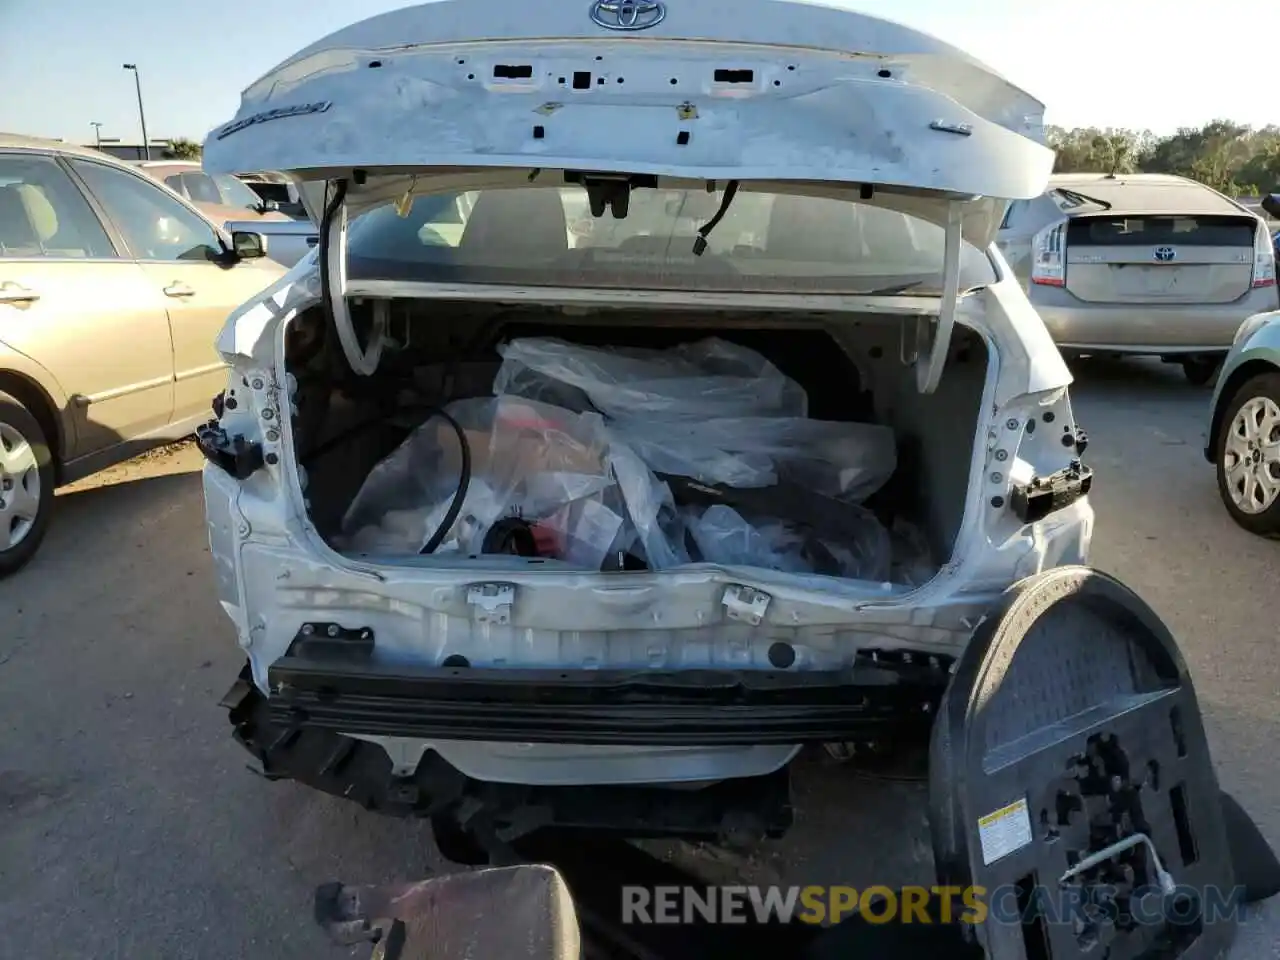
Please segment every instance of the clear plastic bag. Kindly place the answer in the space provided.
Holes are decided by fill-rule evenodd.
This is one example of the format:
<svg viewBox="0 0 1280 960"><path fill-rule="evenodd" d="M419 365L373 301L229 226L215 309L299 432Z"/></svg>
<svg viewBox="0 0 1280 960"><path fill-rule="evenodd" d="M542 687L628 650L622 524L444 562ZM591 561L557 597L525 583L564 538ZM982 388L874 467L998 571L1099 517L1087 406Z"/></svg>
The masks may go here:
<svg viewBox="0 0 1280 960"><path fill-rule="evenodd" d="M607 440L599 414L582 414L521 398L501 397L460 400L446 408L466 434L471 462L471 478L461 513L435 552L479 553L485 534L500 517L514 516L560 524L579 557L598 552L602 558L616 537L616 530L604 534L609 522L597 513L594 526L565 510L593 497L598 502L614 484L606 459ZM344 517L342 527L351 547L367 552L418 553L444 519L456 493L461 475L461 446L452 425L439 416L423 423L394 451L372 469ZM598 547L582 541L583 530L606 540Z"/></svg>
<svg viewBox="0 0 1280 960"><path fill-rule="evenodd" d="M891 579L896 583L915 587L922 586L937 575L938 566L927 538L919 527L898 517L893 523L890 533L893 561Z"/></svg>
<svg viewBox="0 0 1280 960"><path fill-rule="evenodd" d="M676 508L669 486L658 480L639 456L625 444L615 443L610 448L609 461L620 489L630 523L636 534L636 539L650 568L659 570L690 562L684 539L683 520Z"/></svg>
<svg viewBox="0 0 1280 960"><path fill-rule="evenodd" d="M891 546L888 532L870 511L865 511L865 523L860 523L857 539L836 541L823 536L808 535L794 524L778 519L760 519L753 523L728 505L714 505L705 509L686 509L683 513L686 526L703 559L711 563L760 567L799 574L816 573L881 582L889 580L891 560Z"/></svg>
<svg viewBox="0 0 1280 960"><path fill-rule="evenodd" d="M609 554L614 549L624 525L624 517L598 498L575 500L540 522L540 526L554 532L560 542L559 558L574 565L593 570L600 570Z"/></svg>
<svg viewBox="0 0 1280 960"><path fill-rule="evenodd" d="M452 503L453 496L451 492L444 497L414 508L388 509L373 521L351 526L344 546L358 553L393 555L417 555L443 521ZM440 555L457 552L468 554L478 553L485 536L494 523L507 512L507 500L481 479L473 478L470 484L458 517L435 552Z"/></svg>
<svg viewBox="0 0 1280 960"><path fill-rule="evenodd" d="M578 387L556 379L538 370L515 361L506 361L500 367L494 385L495 395L517 397L549 404L579 413L591 411L592 405L586 392Z"/></svg>
<svg viewBox="0 0 1280 960"><path fill-rule="evenodd" d="M767 487L785 477L820 494L860 502L884 485L896 469L896 441L892 429L879 425L790 418L759 418L747 417L675 422L653 421L612 421L607 428L611 437L626 443L656 472L689 477L703 482L738 487Z"/></svg>
<svg viewBox="0 0 1280 960"><path fill-rule="evenodd" d="M807 397L803 389L760 354L727 341L712 338L666 350L652 350L588 347L548 338L525 338L512 341L499 348L504 361L494 382L495 395L547 390L545 383L529 373L581 390L600 413L619 420L656 415L667 421L724 417L804 417L807 413Z"/></svg>
<svg viewBox="0 0 1280 960"><path fill-rule="evenodd" d="M777 483L781 475L823 494L858 502L882 486L896 469L896 442L892 429L880 425L809 420L805 416L807 400L803 389L757 352L714 338L661 351L588 347L547 339L517 339L501 348L504 360L493 385L496 394L514 394L535 399L555 398L580 411L587 401L607 417L611 443L626 445L653 471L738 487L763 487Z"/></svg>
<svg viewBox="0 0 1280 960"><path fill-rule="evenodd" d="M804 538L781 523L762 525L751 524L734 509L725 505L714 505L704 510L688 509L684 511L685 522L703 560L707 562L728 565L752 566L797 573L811 572L811 567L799 553Z"/></svg>
<svg viewBox="0 0 1280 960"><path fill-rule="evenodd" d="M576 566L599 570L632 553L656 571L697 560L873 580L889 579L889 535L872 514L854 505L883 485L897 465L893 431L878 425L807 420L805 392L758 353L714 338L664 351L600 349L545 339L522 339L505 345L494 397L456 401L447 408L467 435L472 465L471 485L458 518L436 552L478 554L492 525L504 517L519 517L537 526L550 553ZM365 552L419 553L449 510L460 475L461 449L452 426L437 416L417 429L370 473L342 521L350 545ZM828 531L811 535L787 520L752 516L750 522L730 506L680 507L661 473L729 487L764 488L784 481L845 502L851 511L850 542L833 542Z"/></svg>
<svg viewBox="0 0 1280 960"><path fill-rule="evenodd" d="M444 419L430 418L413 431L399 447L372 468L343 517L341 529L348 546L370 552L418 553L435 530L425 526L438 509L441 520L458 485L460 474L460 457L446 463L446 451L439 439L441 429L453 432ZM459 400L446 408L464 429L470 433L488 429L492 425L494 398ZM483 505L498 498L485 482L473 476L468 497L479 514L489 513ZM453 445L456 452L457 440L454 435Z"/></svg>

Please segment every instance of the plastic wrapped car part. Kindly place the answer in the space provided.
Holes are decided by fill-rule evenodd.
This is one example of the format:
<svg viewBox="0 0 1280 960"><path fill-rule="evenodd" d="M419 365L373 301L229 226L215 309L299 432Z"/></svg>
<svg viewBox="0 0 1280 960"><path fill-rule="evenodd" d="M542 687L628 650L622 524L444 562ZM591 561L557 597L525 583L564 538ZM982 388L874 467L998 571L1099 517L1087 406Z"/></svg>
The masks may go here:
<svg viewBox="0 0 1280 960"><path fill-rule="evenodd" d="M684 544L684 529L669 486L657 479L636 453L624 444L614 443L610 450L609 460L639 546L650 568L663 569L691 562Z"/></svg>
<svg viewBox="0 0 1280 960"><path fill-rule="evenodd" d="M578 413L592 410L592 403L584 390L517 362L507 363L503 362L486 386L492 386L494 394L524 398L556 406Z"/></svg>
<svg viewBox="0 0 1280 960"><path fill-rule="evenodd" d="M896 440L892 429L881 425L788 418L743 417L690 421L611 421L608 427L609 435L628 444L655 472L685 476L707 483L741 487L768 487L785 478L820 494L858 501L864 500L886 483L896 468Z"/></svg>
<svg viewBox="0 0 1280 960"><path fill-rule="evenodd" d="M896 469L896 441L892 430L882 425L810 420L803 415L807 402L803 389L755 351L713 338L663 351L605 349L534 338L513 341L500 349L505 358L493 385L495 392L557 402L579 411L587 401L607 416L610 438L629 447L652 470L743 488L771 486L784 476L826 495L861 501L881 487Z"/></svg>
<svg viewBox="0 0 1280 960"><path fill-rule="evenodd" d="M555 545L551 554L573 565L599 571L603 566L606 558L614 548L624 524L624 517L599 499L585 498L567 504L553 515L539 522L536 529L554 533Z"/></svg>
<svg viewBox="0 0 1280 960"><path fill-rule="evenodd" d="M367 521L359 523L344 522L343 546L347 549L365 554L416 555L444 521L453 499L453 492L449 491L434 499L415 506L392 507L380 512L376 510L376 492L365 497L364 509L371 515ZM507 500L481 479L473 477L456 520L446 532L435 553L479 553L489 528L505 513Z"/></svg>
<svg viewBox="0 0 1280 960"><path fill-rule="evenodd" d="M519 398L501 397L457 401L446 409L465 431L472 460L472 481L458 517L436 552L479 553L490 527L502 517L517 516L564 526L568 544L580 553L583 535L605 536L608 524L585 523L580 512L576 518L558 517L566 507L591 497L599 500L615 485L606 462L606 436L598 414L581 414ZM416 553L445 516L454 495L461 446L452 428L432 420L420 426L394 451L373 468L346 513L342 526L347 546L365 552ZM589 552L602 558L617 536L614 530L602 545L592 545Z"/></svg>
<svg viewBox="0 0 1280 960"><path fill-rule="evenodd" d="M894 433L882 426L806 420L804 391L758 353L713 338L667 351L605 350L546 340L517 340L508 345L495 384L496 397L455 401L446 408L460 425L471 453L473 485L437 552L508 553L553 557L587 569L669 569L695 560L875 580L889 577L888 535L872 514L856 505L886 482L896 465ZM423 537L447 516L462 447L452 430L428 422L372 470L343 520L349 544L366 552L417 552ZM514 517L526 524L536 543L512 533Z"/></svg>
<svg viewBox="0 0 1280 960"><path fill-rule="evenodd" d="M785 480L770 488L733 488L721 485L706 485L683 477L660 476L667 484L678 506L710 507L717 505L728 505L747 517L778 518L806 529L820 532L823 537L856 542L870 522L881 526L873 514L861 506L818 494Z"/></svg>
<svg viewBox="0 0 1280 960"><path fill-rule="evenodd" d="M528 374L529 370L582 391L598 411L619 420L657 415L666 420L694 420L725 417L806 417L808 399L803 389L759 353L715 337L665 350L654 350L588 347L548 338L524 338L507 343L499 349L504 361L494 382L494 393L500 395L529 389L539 381Z"/></svg>
<svg viewBox="0 0 1280 960"><path fill-rule="evenodd" d="M838 542L781 520L758 518L750 522L729 505L719 504L705 509L689 508L684 511L685 522L703 561L720 564L758 567L800 574L813 573L867 580L887 580L890 568L890 546L887 531L869 512L865 511L865 524L857 540L842 539Z"/></svg>
<svg viewBox="0 0 1280 960"><path fill-rule="evenodd" d="M920 527L896 517L889 531L893 561L890 579L895 583L916 587L924 585L937 574L938 567L927 539Z"/></svg>
<svg viewBox="0 0 1280 960"><path fill-rule="evenodd" d="M510 554L518 556L531 557L539 556L539 543L532 525L521 517L506 517L499 520L492 525L483 538L481 550L486 554Z"/></svg>

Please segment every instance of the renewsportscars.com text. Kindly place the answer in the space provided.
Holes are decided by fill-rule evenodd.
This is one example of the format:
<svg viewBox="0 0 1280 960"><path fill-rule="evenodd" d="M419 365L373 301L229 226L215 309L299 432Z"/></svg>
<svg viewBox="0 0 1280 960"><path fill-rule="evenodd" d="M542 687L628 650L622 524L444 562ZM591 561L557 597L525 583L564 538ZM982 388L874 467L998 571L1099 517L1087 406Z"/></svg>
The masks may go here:
<svg viewBox="0 0 1280 960"><path fill-rule="evenodd" d="M1087 901L1080 887L1038 888L1028 892L1011 885L988 890L982 887L910 887L896 890L883 885L858 888L842 886L769 887L747 886L691 887L669 886L626 886L622 888L622 921L629 924L782 923L834 924L858 913L872 923L1018 923L1037 915L1050 924L1099 919L1099 911L1113 919L1121 914L1117 889L1092 887ZM1169 898L1156 887L1136 889L1125 900L1124 914L1138 924L1188 924L1246 920L1242 888L1179 889Z"/></svg>

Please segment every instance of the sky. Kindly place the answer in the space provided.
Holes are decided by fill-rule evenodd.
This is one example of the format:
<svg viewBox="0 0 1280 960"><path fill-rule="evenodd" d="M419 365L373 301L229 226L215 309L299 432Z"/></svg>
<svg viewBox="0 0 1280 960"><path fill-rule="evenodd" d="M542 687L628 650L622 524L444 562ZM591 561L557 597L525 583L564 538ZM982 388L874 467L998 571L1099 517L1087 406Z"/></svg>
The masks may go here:
<svg viewBox="0 0 1280 960"><path fill-rule="evenodd" d="M250 6L179 0L0 0L0 131L92 143L96 121L104 138L141 142L133 74L121 68L125 61L138 64L149 137L203 139L208 130L235 115L241 90L298 49L354 21L408 4L401 0L255 0ZM1164 3L1148 0L830 0L861 11L891 18L932 33L982 59L1047 105L1047 122L1068 126L1132 127L1162 134L1222 117L1257 126L1280 122L1280 90L1266 38L1274 21L1274 0L1228 0ZM698 0L667 0L670 9ZM583 6L586 17L587 0L563 0Z"/></svg>

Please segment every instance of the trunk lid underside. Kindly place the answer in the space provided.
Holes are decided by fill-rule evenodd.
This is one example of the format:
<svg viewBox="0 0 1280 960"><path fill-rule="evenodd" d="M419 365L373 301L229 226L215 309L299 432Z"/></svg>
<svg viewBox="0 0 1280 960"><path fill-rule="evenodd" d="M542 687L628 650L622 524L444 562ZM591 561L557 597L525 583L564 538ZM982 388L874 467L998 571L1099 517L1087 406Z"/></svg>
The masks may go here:
<svg viewBox="0 0 1280 960"><path fill-rule="evenodd" d="M351 215L414 192L439 192L431 181L453 169L619 171L693 181L776 180L875 186L898 191L911 214L945 225L951 200L966 198L964 237L981 248L990 243L1008 200L1038 196L1047 181L1053 154L1041 143L1043 106L976 61L922 33L849 12L767 0L734 4L715 1L671 15L652 34L619 38L547 0L524 6L516 24L506 8L489 0L448 0L366 21L319 42L269 73L245 92L237 117L208 135L203 162L209 171L281 170L303 183L309 209L317 215L322 184L363 170L368 179L352 184L346 201ZM856 51L826 49L835 30L867 41ZM538 36L520 36L521 25L539 24ZM752 13L778 30L753 29ZM763 40L792 33L792 45Z"/></svg>

